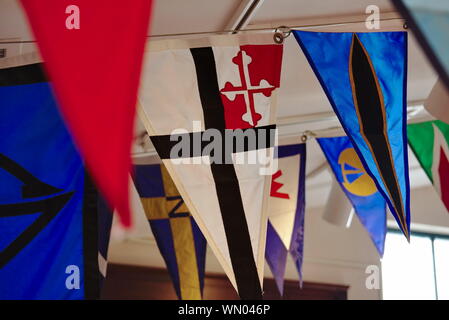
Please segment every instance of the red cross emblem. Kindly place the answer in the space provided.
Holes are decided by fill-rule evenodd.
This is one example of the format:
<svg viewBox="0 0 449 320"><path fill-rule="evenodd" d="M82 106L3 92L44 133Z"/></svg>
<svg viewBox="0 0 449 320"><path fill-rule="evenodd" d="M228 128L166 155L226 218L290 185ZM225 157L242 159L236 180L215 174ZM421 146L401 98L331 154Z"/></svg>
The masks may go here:
<svg viewBox="0 0 449 320"><path fill-rule="evenodd" d="M243 95L246 106L246 110L241 119L253 127L257 125L258 121L261 120L262 116L256 109L254 99L254 94L262 93L265 97L269 97L276 86L271 85L266 79L262 79L258 85L252 85L248 65L252 62L252 58L244 50L240 50L239 53L231 60L234 64L238 65L241 82L241 86L236 86L227 81L224 88L219 91L231 101L234 101L238 95Z"/></svg>

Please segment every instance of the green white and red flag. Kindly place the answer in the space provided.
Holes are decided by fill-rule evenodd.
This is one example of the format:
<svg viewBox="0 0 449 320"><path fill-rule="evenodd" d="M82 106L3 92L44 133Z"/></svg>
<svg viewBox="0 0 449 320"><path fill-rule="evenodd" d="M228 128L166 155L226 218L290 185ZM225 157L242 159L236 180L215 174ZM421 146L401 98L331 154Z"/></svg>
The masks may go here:
<svg viewBox="0 0 449 320"><path fill-rule="evenodd" d="M441 121L437 120L413 124L407 126L409 144L425 172L431 181L437 192L440 196L449 213L449 142L449 125Z"/></svg>

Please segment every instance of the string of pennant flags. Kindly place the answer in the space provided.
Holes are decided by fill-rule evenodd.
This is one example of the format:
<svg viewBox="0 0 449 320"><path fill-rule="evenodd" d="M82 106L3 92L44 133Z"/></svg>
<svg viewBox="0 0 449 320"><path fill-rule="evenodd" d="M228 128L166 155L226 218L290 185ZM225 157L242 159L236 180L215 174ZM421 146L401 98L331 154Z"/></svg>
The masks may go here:
<svg viewBox="0 0 449 320"><path fill-rule="evenodd" d="M298 142L306 142L312 139L314 139L343 136L345 133L342 127L337 125L322 129L306 130L293 133L284 134L280 133L279 136L283 138L295 138L299 137ZM134 138L134 143L139 146L139 150L135 150L132 154L133 159L137 159L155 156L157 156L157 153L150 141L146 131L143 131ZM410 104L407 109L407 119L409 124L433 120L433 117L428 114L424 106L424 101L415 101L414 103ZM287 117L285 118L277 119L277 127L281 127L284 125L300 125L312 122L315 123L325 122L331 120L337 120L336 116L326 115L319 115L312 118L306 117L303 119L299 117L301 119Z"/></svg>
<svg viewBox="0 0 449 320"><path fill-rule="evenodd" d="M338 183L381 256L384 250L388 207L404 236L410 240L410 193L407 147L411 147L445 205L449 209L449 188L446 184L449 167L449 125L439 120L407 125L407 32L312 32L280 27L272 34L225 35L194 39L174 39L145 42L151 7L151 0L139 0L125 6L111 6L108 1L78 1L83 10L83 27L61 28L70 0L21 0L38 44L41 60L34 55L0 59L0 133L3 138L0 144L0 268L0 298L55 299L97 299L107 270L107 250L112 218L104 212L117 212L124 227L132 226L130 198L139 200L168 269L179 299L201 299L204 286L206 243L214 253L241 299L263 299L263 268L266 260L282 294L287 255L293 259L301 282L305 227L306 143L309 137L316 137ZM284 42L289 35L293 36L312 69L344 131L340 137L321 137L315 132L298 133L301 140L293 144L278 144L276 118ZM135 112L143 125L160 160L159 164L132 165L131 155ZM118 15L130 22L119 27L111 25L110 16ZM26 269L28 277L14 276ZM27 270L31 262L37 267Z"/></svg>

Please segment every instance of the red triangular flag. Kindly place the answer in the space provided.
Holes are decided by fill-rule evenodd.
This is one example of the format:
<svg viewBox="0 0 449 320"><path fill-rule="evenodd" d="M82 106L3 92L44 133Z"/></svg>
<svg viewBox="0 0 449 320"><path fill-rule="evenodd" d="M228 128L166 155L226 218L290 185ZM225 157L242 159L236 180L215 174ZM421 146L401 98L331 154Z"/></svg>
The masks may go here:
<svg viewBox="0 0 449 320"><path fill-rule="evenodd" d="M136 100L152 0L113 1L106 0L21 0L36 38L47 71L51 80L64 117L90 172L99 188L111 206L118 211L124 226L131 225L128 195L128 179L131 166L130 151L132 142Z"/></svg>

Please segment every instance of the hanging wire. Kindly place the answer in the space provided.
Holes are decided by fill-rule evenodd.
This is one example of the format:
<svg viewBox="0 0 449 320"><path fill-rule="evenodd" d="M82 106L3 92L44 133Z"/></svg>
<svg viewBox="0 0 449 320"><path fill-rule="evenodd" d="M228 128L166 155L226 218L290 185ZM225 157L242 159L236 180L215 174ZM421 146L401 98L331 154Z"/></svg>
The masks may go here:
<svg viewBox="0 0 449 320"><path fill-rule="evenodd" d="M286 28L290 30L295 29L310 29L314 28L335 27L349 25L354 24L365 23L365 20L361 21L345 22L340 23L314 24L306 25L286 26L282 26L275 28L271 27L251 28L244 29L212 31L183 33L167 34L150 35L149 38L167 37L176 36L200 35L203 34L215 34L228 33L243 32L266 31L272 31L281 30L282 28ZM399 21L405 22L405 18L391 18L387 19L380 19L380 22ZM289 31L287 36L291 34Z"/></svg>
<svg viewBox="0 0 449 320"><path fill-rule="evenodd" d="M365 23L365 20L361 21L357 21L338 23L316 24L304 25L288 26L280 26L276 28L270 27L253 28L241 29L209 31L194 32L178 33L164 34L150 35L146 38L156 38L184 36L196 35L219 34L225 34L241 32L259 32L266 31L277 32L281 33L287 37L290 35L290 30L295 29L309 29L331 27L336 27L354 24ZM12 41L1 41L0 44L28 44L35 43L35 40L16 40ZM388 19L381 19L380 22L399 21L403 21L403 28L406 29L407 25L404 18L390 18Z"/></svg>

